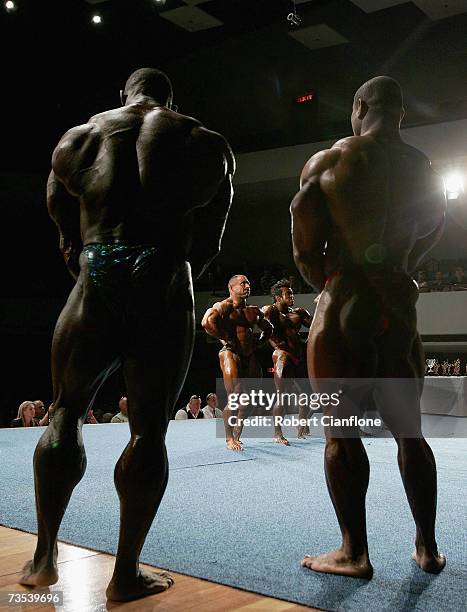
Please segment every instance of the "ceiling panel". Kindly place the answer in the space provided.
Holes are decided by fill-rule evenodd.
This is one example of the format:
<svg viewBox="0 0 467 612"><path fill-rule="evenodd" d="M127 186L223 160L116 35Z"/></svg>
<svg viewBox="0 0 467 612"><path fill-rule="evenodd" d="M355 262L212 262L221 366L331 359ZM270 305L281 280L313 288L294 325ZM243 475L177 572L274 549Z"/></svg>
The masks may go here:
<svg viewBox="0 0 467 612"><path fill-rule="evenodd" d="M354 4L361 9L367 13L371 13L394 6L406 3L409 0L349 0ZM442 0L434 0L440 2Z"/></svg>
<svg viewBox="0 0 467 612"><path fill-rule="evenodd" d="M195 32L221 26L223 22L195 6L184 6L172 10L161 12L160 16L190 32Z"/></svg>
<svg viewBox="0 0 467 612"><path fill-rule="evenodd" d="M414 3L433 20L437 20L464 13L467 13L467 0L413 0Z"/></svg>
<svg viewBox="0 0 467 612"><path fill-rule="evenodd" d="M311 50L329 47L349 42L348 39L343 36L326 24L319 24L301 28L289 33L289 35Z"/></svg>

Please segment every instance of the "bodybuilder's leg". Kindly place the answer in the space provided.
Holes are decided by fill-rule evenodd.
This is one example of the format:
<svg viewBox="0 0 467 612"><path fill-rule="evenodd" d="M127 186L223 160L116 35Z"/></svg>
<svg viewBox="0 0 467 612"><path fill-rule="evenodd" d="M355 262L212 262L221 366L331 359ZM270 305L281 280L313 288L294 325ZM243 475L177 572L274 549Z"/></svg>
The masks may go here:
<svg viewBox="0 0 467 612"><path fill-rule="evenodd" d="M398 464L406 493L416 526L415 550L412 556L418 565L427 572L438 573L444 568L446 561L445 556L439 553L435 535L435 526L437 499L437 478L435 458L430 447L422 435L420 411L420 397L423 384L424 369L423 350L419 336L416 334L412 343L408 343L405 351L401 350L401 338L410 338L410 330L404 329L394 322L382 339L380 347L382 373L386 378L401 379L400 383L396 380L384 385L384 390L377 395L380 414L395 438L398 446Z"/></svg>
<svg viewBox="0 0 467 612"><path fill-rule="evenodd" d="M274 378L275 386L280 398L283 398L282 394L291 390L291 382L294 376L294 368L289 355L284 351L276 349L272 356L274 367ZM277 402L273 408L274 430L274 442L284 445L289 445L288 441L283 434L280 422L280 418L284 416L285 412L285 407L283 402Z"/></svg>
<svg viewBox="0 0 467 612"><path fill-rule="evenodd" d="M242 391L241 387L241 383L239 379L239 358L236 354L229 350L222 350L219 354L220 365L223 375L225 389L228 397L233 393L238 397ZM232 423L235 419L240 417L240 410L232 411L229 407L228 403L223 412L224 423L226 438L226 443L227 449L237 451L243 450L241 444L238 439L234 439L234 427Z"/></svg>
<svg viewBox="0 0 467 612"><path fill-rule="evenodd" d="M139 567L139 558L141 550L166 488L168 477L168 465L165 441L167 427L190 364L194 340L194 321L193 298L189 265L185 264L169 278L160 279L156 270L148 274L144 282L140 281L132 296L128 319L129 342L123 364L128 400L128 411L131 438L115 467L114 479L120 502L120 528L115 568L106 593L110 600L127 601L165 590L173 584L173 580L168 573L147 572ZM154 285L159 292L155 296Z"/></svg>
<svg viewBox="0 0 467 612"><path fill-rule="evenodd" d="M238 379L240 383L238 387L242 393L248 393L256 387L258 382L262 377L262 369L256 357L255 352L241 362L238 374ZM254 412L255 408L249 404L245 405L241 404L238 410L238 421L233 430L233 441L236 446L240 445L240 449L242 444L240 439L243 429L245 419L251 416ZM247 380L242 381L242 377ZM261 406L257 408L261 411Z"/></svg>
<svg viewBox="0 0 467 612"><path fill-rule="evenodd" d="M312 390L307 377L307 369L306 356L303 356L300 361L294 372L295 382L295 390L299 396L303 397L305 394L310 397ZM312 411L308 400L307 404L300 400L299 405L299 410L298 417L301 422L309 419ZM308 424L304 425L299 425L297 428L297 439L306 439L307 436L310 436L310 428ZM297 379L301 381L298 385Z"/></svg>
<svg viewBox="0 0 467 612"><path fill-rule="evenodd" d="M365 499L369 477L369 465L365 449L356 431L353 438L336 437L326 428L325 470L327 485L339 523L342 535L342 544L338 550L316 556L306 556L302 563L306 567L317 571L371 579L373 570L369 560L366 527ZM314 392L325 392L320 379L328 378L358 377L358 361L348 347L342 328L342 311L341 304L333 303L330 293L325 289L321 295L310 331L308 346L308 368ZM373 347L369 345L360 349L371 353Z"/></svg>
<svg viewBox="0 0 467 612"><path fill-rule="evenodd" d="M54 410L53 418L38 443L34 455L34 467L38 536L37 545L33 560L27 563L21 580L22 584L43 586L55 583L58 578L56 559L57 555L57 535L60 524L73 490L84 474L86 461L82 437L82 427L87 411L103 381L119 364L119 360L115 358L117 351L109 325L110 315L96 291L82 272L57 322L52 343L52 374L54 398L53 403Z"/></svg>

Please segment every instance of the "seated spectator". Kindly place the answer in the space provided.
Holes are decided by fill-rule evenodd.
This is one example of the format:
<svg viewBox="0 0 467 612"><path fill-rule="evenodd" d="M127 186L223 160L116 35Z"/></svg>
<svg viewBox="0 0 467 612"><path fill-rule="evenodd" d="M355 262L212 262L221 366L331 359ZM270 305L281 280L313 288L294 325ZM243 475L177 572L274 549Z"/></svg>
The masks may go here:
<svg viewBox="0 0 467 612"><path fill-rule="evenodd" d="M94 415L93 410L92 408L89 408L87 413L86 418L84 422L86 424L98 424L98 422Z"/></svg>
<svg viewBox="0 0 467 612"><path fill-rule="evenodd" d="M467 290L467 277L462 266L457 266L455 270L454 275L451 281L452 286L452 290Z"/></svg>
<svg viewBox="0 0 467 612"><path fill-rule="evenodd" d="M48 416L46 419L46 412L44 404L41 400L34 400L33 403L35 407L35 411L34 420L36 425L48 425Z"/></svg>
<svg viewBox="0 0 467 612"><path fill-rule="evenodd" d="M187 406L183 409L178 410L175 416L175 420L199 419L206 418L201 408L201 399L199 395L192 395Z"/></svg>
<svg viewBox="0 0 467 612"><path fill-rule="evenodd" d="M34 419L35 409L35 405L33 401L25 401L20 404L18 410L17 417L13 419L10 426L13 427L29 427L36 426Z"/></svg>
<svg viewBox="0 0 467 612"><path fill-rule="evenodd" d="M119 413L112 417L110 423L121 423L128 422L128 401L126 396L122 396L119 401Z"/></svg>
<svg viewBox="0 0 467 612"><path fill-rule="evenodd" d="M445 291L450 289L444 274L440 271L435 272L435 276L434 280L430 283L431 291Z"/></svg>
<svg viewBox="0 0 467 612"><path fill-rule="evenodd" d="M113 413L109 413L111 412L107 413L104 413L102 417L101 423L110 423L112 418L114 417Z"/></svg>
<svg viewBox="0 0 467 612"><path fill-rule="evenodd" d="M53 404L51 403L48 408L47 411L42 419L37 423L41 426L45 426L49 425L49 424L52 419L54 408L53 409Z"/></svg>
<svg viewBox="0 0 467 612"><path fill-rule="evenodd" d="M202 411L205 418L223 418L223 414L221 410L217 407L218 405L218 399L216 393L209 393L206 398L207 405L203 407Z"/></svg>
<svg viewBox="0 0 467 612"><path fill-rule="evenodd" d="M417 273L416 281L419 289L419 292L429 292L430 288L426 272L423 270L419 270Z"/></svg>
<svg viewBox="0 0 467 612"><path fill-rule="evenodd" d="M103 410L99 408L99 409L96 410L95 408L93 411L94 417L95 417L98 423L100 423L102 422Z"/></svg>

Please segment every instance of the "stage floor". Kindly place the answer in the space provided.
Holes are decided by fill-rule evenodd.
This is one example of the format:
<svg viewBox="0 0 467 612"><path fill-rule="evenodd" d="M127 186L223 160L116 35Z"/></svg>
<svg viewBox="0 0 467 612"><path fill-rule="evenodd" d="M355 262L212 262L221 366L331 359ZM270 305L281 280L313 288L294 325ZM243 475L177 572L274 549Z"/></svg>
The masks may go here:
<svg viewBox="0 0 467 612"><path fill-rule="evenodd" d="M185 574L326 610L428 610L459 611L467 600L465 563L467 443L465 439L434 439L430 441L437 459L439 484L438 543L448 559L447 568L438 576L425 574L409 559L413 547L414 527L397 469L395 443L389 439L364 438L364 443L370 458L371 472L367 503L370 553L375 570L374 579L366 581L314 573L299 566L304 553L316 553L335 548L339 543L339 530L325 486L323 470L324 441L319 437L301 441L291 438L291 447L283 448L268 439L245 439L246 451L236 454L225 450L223 440L215 437L215 423L211 421L171 422L167 441L171 468L168 488L142 554L143 562ZM113 466L128 439L128 425L85 425L84 436L88 457L88 470L76 489L59 534L62 541L110 553L115 553L118 530L118 502L112 480ZM0 430L3 494L0 500L0 524L32 532L36 531L31 458L40 429Z"/></svg>

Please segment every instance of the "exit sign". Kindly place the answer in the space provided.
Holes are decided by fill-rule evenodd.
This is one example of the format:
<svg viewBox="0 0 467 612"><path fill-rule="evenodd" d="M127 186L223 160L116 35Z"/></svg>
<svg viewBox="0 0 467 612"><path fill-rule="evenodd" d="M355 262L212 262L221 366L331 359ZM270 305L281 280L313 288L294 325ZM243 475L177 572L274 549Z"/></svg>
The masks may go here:
<svg viewBox="0 0 467 612"><path fill-rule="evenodd" d="M315 94L314 92L310 92L305 94L304 94L296 98L296 102L301 104L309 102L315 99Z"/></svg>

